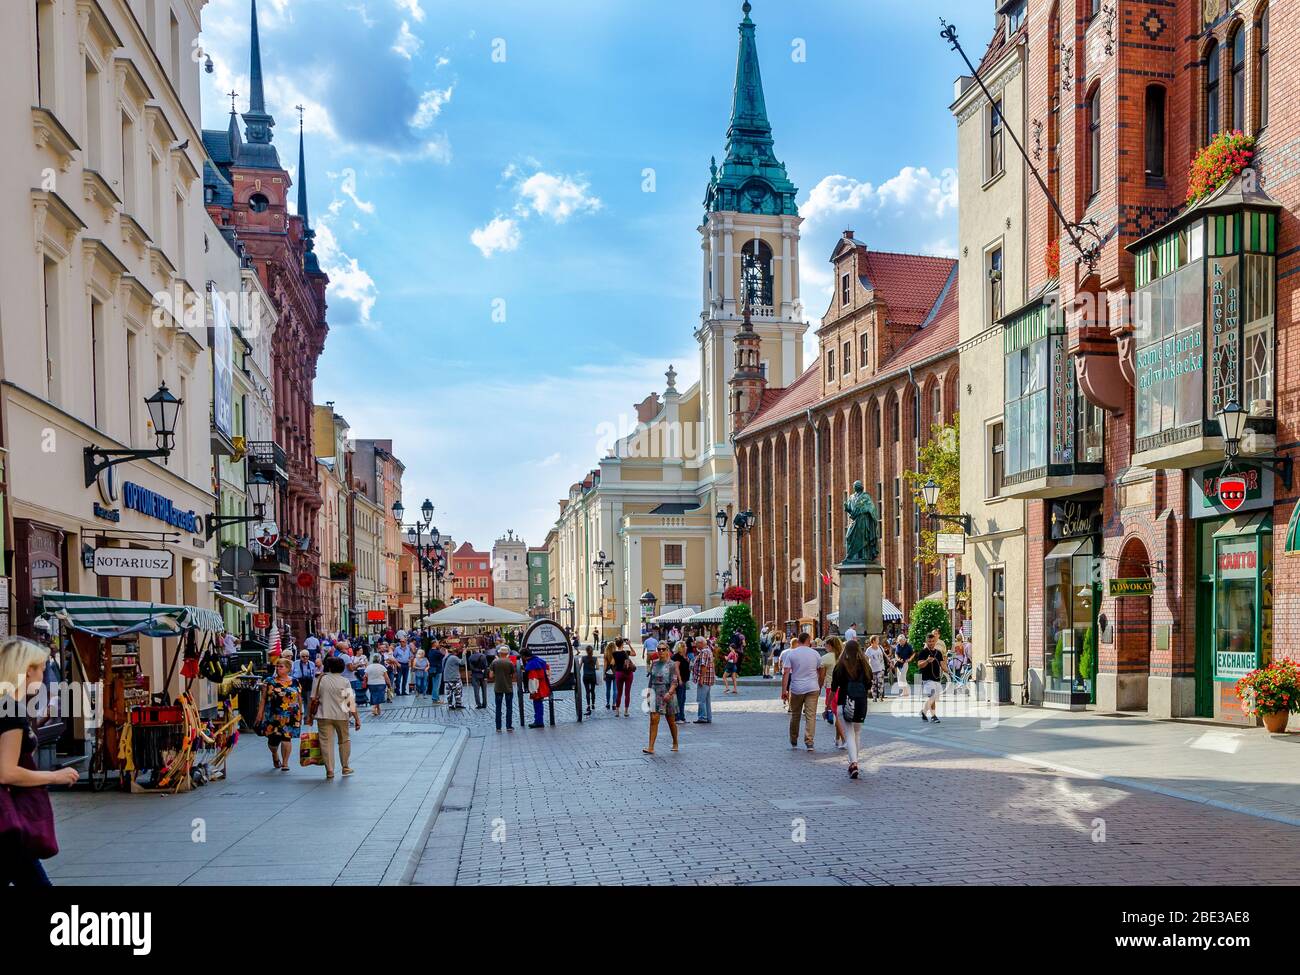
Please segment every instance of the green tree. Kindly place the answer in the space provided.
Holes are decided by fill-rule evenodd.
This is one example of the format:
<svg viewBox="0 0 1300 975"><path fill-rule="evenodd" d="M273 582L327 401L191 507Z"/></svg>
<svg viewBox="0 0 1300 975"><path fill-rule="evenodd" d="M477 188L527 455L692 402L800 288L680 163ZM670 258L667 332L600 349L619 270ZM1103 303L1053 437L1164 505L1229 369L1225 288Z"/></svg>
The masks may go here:
<svg viewBox="0 0 1300 975"><path fill-rule="evenodd" d="M952 635L951 624L948 613L942 602L932 599L924 599L917 602L912 610L908 638L913 647L919 649L924 643L926 634L937 628L945 645L951 649Z"/></svg>
<svg viewBox="0 0 1300 975"><path fill-rule="evenodd" d="M729 651L732 635L736 630L740 630L745 637L746 647L740 663L739 675L744 676L751 676L759 674L761 670L761 653L759 647L759 628L747 603L738 603L728 607L722 621L719 646L718 674L724 673L725 655Z"/></svg>
<svg viewBox="0 0 1300 975"><path fill-rule="evenodd" d="M905 471L903 476L919 504L921 487L932 477L940 489L936 509L939 514L959 515L961 506L960 463L960 434L959 417L955 416L951 424L936 424L932 426L930 438L920 448L918 471ZM935 530L953 530L923 517L920 545L915 560L929 566L937 561Z"/></svg>

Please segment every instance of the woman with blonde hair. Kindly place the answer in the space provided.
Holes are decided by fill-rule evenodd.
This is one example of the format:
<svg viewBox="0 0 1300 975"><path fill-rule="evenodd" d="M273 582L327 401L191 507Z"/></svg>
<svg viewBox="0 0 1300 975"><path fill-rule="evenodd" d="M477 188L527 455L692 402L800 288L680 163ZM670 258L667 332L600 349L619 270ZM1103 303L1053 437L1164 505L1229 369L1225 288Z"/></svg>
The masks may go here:
<svg viewBox="0 0 1300 975"><path fill-rule="evenodd" d="M0 641L0 887L49 887L50 882L40 862L58 853L53 813L45 789L51 785L72 785L79 779L78 772L73 767L50 771L37 771L35 759L37 740L28 717L28 698L41 690L44 670L49 657L48 649L26 638L10 638Z"/></svg>
<svg viewBox="0 0 1300 975"><path fill-rule="evenodd" d="M604 644L603 663L603 675L606 695L606 710L611 709L615 692L617 668L614 656L615 645L613 641L609 641Z"/></svg>

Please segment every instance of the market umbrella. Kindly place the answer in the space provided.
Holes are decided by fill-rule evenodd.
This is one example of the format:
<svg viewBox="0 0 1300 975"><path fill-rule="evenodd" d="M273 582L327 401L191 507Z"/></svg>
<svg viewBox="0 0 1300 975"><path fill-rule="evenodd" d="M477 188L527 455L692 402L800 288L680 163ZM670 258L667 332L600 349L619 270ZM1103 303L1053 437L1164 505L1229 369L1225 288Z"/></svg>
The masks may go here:
<svg viewBox="0 0 1300 975"><path fill-rule="evenodd" d="M520 625L532 622L532 617L471 599L455 603L424 618L424 624L431 626L497 626Z"/></svg>

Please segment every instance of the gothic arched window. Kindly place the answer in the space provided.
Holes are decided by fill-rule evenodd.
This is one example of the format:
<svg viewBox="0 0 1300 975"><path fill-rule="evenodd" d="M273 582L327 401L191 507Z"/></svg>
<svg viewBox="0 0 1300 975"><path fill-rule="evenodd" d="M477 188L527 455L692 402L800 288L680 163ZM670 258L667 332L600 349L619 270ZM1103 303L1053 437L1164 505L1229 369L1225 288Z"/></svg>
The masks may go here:
<svg viewBox="0 0 1300 975"><path fill-rule="evenodd" d="M773 304L773 257L771 247L762 239L752 239L746 242L742 250L741 287L740 304L750 303L751 314L771 314L771 311L759 311L760 307L769 309Z"/></svg>

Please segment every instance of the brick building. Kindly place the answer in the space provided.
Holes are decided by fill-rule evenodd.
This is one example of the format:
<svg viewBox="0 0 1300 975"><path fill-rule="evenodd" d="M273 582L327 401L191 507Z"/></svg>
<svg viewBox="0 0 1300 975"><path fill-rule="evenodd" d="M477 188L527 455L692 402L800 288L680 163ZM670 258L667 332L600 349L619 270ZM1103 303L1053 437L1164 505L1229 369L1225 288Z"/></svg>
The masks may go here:
<svg viewBox="0 0 1300 975"><path fill-rule="evenodd" d="M780 624L803 617L824 619L838 607L833 589L820 581L844 558L845 499L857 479L876 500L881 519L881 559L886 597L902 614L941 585L933 566L916 562L922 516L903 474L916 468L916 457L935 424L953 421L958 396L957 262L952 259L875 251L846 231L831 256L836 290L818 332L820 358L786 388L769 389L756 352L758 341L747 322L735 339L736 361L731 381L740 507L754 513L757 522L744 542L741 583L753 591L753 607L762 621Z"/></svg>
<svg viewBox="0 0 1300 975"><path fill-rule="evenodd" d="M1296 530L1286 531L1296 493L1259 455L1286 454L1296 441L1294 398L1300 357L1287 342L1296 295L1300 169L1295 150L1300 118L1289 97L1300 83L1278 65L1294 64L1299 14L1294 5L1255 0L1161 3L1030 0L999 4L996 45L1009 36L1025 44L1024 126L1019 134L1073 229L1064 225L1031 175L1025 181L1026 301L1001 318L1005 408L1000 491L1026 500L1026 590L1031 698L1052 705L1246 721L1232 687L1236 678L1273 653L1275 627L1293 634L1298 620ZM1225 129L1257 137L1253 168L1196 204L1187 204L1187 173L1197 150ZM1248 416L1241 460L1221 483L1226 451L1217 414L1234 401ZM1059 244L1059 268L1049 252Z"/></svg>
<svg viewBox="0 0 1300 975"><path fill-rule="evenodd" d="M494 588L491 553L479 552L469 542L465 542L451 554L451 571L452 575L451 602L467 599L474 599L487 604L494 604Z"/></svg>
<svg viewBox="0 0 1300 975"><path fill-rule="evenodd" d="M213 165L205 168L205 203L218 228L233 228L278 312L272 350L272 378L275 404L274 443L265 445L266 472L280 485L275 508L282 544L274 559L267 559L267 565L285 574L276 592L276 610L281 621L289 623L299 642L320 622L320 590L316 580L321 556L315 527L321 503L313 441L314 410L313 382L327 333L325 293L329 278L319 268L308 218L304 157L300 132L296 214L289 211L290 178L272 141L273 117L266 112L255 0L251 3L251 48L249 109L242 117L246 127L242 136L233 105L227 130L203 130L203 142Z"/></svg>

